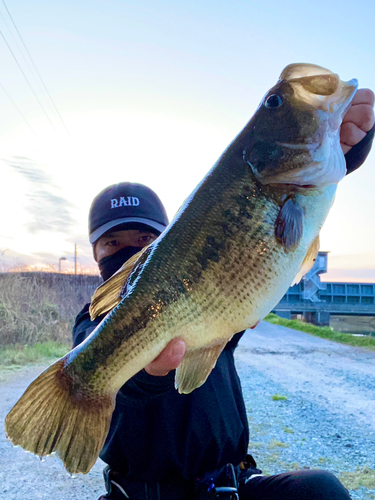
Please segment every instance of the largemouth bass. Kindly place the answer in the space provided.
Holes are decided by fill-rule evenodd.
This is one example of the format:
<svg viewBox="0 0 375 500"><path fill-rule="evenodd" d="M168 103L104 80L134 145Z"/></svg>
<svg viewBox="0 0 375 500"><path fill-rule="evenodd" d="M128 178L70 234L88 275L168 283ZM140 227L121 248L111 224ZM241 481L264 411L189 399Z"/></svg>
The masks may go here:
<svg viewBox="0 0 375 500"><path fill-rule="evenodd" d="M91 312L93 316L109 311L106 317L86 340L40 375L28 388L6 418L6 433L13 443L41 456L57 452L69 473L87 473L96 461L108 432L117 392L125 382L156 358L171 340L178 337L185 340L187 349L183 362L176 371L176 388L182 393L189 393L205 382L224 347L234 334L257 324L275 307L293 281L309 270L319 249L319 233L334 199L337 183L345 176L346 166L339 140L339 129L342 118L357 90L357 80L345 82L329 70L310 64L294 64L285 68L275 86L267 92L253 117L186 201L173 221L164 233L100 287L93 298Z"/></svg>

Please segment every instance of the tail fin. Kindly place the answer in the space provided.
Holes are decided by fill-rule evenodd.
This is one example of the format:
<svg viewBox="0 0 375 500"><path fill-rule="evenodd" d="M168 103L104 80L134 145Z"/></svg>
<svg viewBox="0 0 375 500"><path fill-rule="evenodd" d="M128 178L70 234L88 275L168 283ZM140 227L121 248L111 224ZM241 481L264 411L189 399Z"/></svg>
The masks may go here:
<svg viewBox="0 0 375 500"><path fill-rule="evenodd" d="M105 439L108 432L114 406L114 397L108 396L90 396L83 392L75 392L75 397L70 394L71 385L63 373L64 359L58 361L39 376L28 388L6 417L5 424L5 429L7 436L12 442L37 455L44 456L57 452L67 470L71 473L87 473L93 466L104 444Z"/></svg>

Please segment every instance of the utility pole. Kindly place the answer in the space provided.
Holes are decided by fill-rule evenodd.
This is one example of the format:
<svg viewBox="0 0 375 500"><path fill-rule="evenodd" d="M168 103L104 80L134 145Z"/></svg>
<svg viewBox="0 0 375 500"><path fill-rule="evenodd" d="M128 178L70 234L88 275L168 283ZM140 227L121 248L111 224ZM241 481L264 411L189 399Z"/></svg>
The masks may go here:
<svg viewBox="0 0 375 500"><path fill-rule="evenodd" d="M75 244L74 257L74 274L77 275L77 244Z"/></svg>

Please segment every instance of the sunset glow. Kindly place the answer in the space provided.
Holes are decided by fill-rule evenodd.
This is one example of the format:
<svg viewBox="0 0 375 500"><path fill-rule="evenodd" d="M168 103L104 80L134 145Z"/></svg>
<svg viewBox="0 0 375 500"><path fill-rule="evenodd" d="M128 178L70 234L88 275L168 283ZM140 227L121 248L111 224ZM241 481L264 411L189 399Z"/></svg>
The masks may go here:
<svg viewBox="0 0 375 500"><path fill-rule="evenodd" d="M2 180L0 184L0 268L22 267L30 269L58 268L59 257L67 257L62 266L63 272L74 271L74 245L77 244L79 269L96 272L87 234L87 215L92 198L104 187L116 182L129 181L144 183L156 191L165 204L170 219L252 115L267 90L274 85L285 65L296 62L309 62L321 65L338 73L343 80L358 78L361 87L375 88L373 21L375 4L367 0L355 5L343 2L338 6L319 0L313 4L294 1L257 3L235 0L231 2L161 2L105 1L57 2L14 0L8 7L63 120L57 114L33 69L29 70L15 44L14 51L53 125L49 122L4 43L0 44L2 71L0 94L0 151ZM323 279L336 280L375 281L375 242L374 219L375 152L372 151L365 165L340 183L335 204L322 231L321 248L329 251L329 272ZM0 4L0 28L13 48L12 36L4 23L7 13Z"/></svg>

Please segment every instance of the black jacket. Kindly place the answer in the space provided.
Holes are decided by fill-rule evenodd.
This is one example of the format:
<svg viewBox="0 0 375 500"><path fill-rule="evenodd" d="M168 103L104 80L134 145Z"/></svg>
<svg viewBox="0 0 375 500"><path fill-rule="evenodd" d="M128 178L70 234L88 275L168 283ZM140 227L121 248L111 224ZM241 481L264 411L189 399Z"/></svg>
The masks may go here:
<svg viewBox="0 0 375 500"><path fill-rule="evenodd" d="M234 351L243 332L234 336L220 356L216 366L203 386L186 395L179 394L174 387L174 370L164 377L152 377L142 370L130 380L119 391L108 437L100 456L107 463L115 470L135 480L148 481L182 478L190 480L201 476L205 473L216 469L229 462L239 464L246 454L249 438L247 419L240 383L234 364ZM83 341L99 323L102 318L97 318L94 322L90 321L87 304L77 317L73 332L74 347Z"/></svg>
<svg viewBox="0 0 375 500"><path fill-rule="evenodd" d="M189 480L193 480L228 463L239 464L244 458L247 452L249 433L246 413L239 379L234 364L234 351L243 332L234 336L219 357L217 364L204 385L188 395L181 395L174 389L174 370L165 377L152 377L142 370L122 387L118 395L109 433L100 457L115 470L134 480L144 481L176 479L180 477ZM74 347L82 342L93 330L102 318L98 318L91 323L87 304L77 317L73 332ZM364 161L369 151L374 134L374 127L363 141L350 151L346 157L349 174Z"/></svg>

